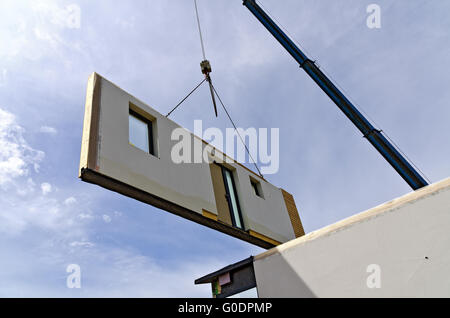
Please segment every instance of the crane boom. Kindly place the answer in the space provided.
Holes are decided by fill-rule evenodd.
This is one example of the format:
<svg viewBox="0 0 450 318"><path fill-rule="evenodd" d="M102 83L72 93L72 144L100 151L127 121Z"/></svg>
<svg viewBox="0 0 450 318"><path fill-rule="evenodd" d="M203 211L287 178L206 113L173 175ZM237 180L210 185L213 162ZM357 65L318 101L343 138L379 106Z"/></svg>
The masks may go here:
<svg viewBox="0 0 450 318"><path fill-rule="evenodd" d="M414 190L420 189L428 184L420 174L400 153L379 130L374 127L330 80L316 65L313 61L308 58L282 30L275 23L254 0L244 0L243 5L247 7L250 11L266 28L299 64L302 69L307 73L332 100L362 133L363 135L378 151Z"/></svg>

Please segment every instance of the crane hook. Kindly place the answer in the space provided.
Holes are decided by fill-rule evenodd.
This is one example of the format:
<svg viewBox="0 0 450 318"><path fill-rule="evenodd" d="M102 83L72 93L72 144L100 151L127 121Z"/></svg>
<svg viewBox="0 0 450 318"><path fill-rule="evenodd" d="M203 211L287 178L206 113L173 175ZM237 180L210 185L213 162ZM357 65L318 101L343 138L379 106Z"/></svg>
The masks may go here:
<svg viewBox="0 0 450 318"><path fill-rule="evenodd" d="M201 72L205 75L205 78L209 85L213 104L215 113L215 116L218 117L218 115L216 103L212 82L210 75L210 74L212 71L212 69L209 61L205 59L200 64L201 68Z"/></svg>

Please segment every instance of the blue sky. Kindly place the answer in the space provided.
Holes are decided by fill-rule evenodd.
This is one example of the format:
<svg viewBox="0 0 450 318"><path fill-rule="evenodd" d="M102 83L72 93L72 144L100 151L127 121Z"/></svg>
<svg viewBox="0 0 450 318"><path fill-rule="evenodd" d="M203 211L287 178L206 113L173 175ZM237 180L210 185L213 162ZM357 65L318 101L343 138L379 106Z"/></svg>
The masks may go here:
<svg viewBox="0 0 450 318"><path fill-rule="evenodd" d="M229 264L259 253L261 249L133 200L77 180L87 78L94 70L162 113L166 113L202 79L199 64L202 60L192 0L81 1L3 0L0 4L0 221L0 296L127 297L210 297L210 286L193 286L194 279ZM212 78L231 114L240 127L280 128L280 171L267 177L272 183L294 194L305 229L309 232L409 192L409 187L367 142L356 129L238 0L198 0L207 54L213 68ZM450 21L447 16L450 6L447 1L285 0L262 0L262 4L319 65L334 79L376 124L390 136L432 182L450 176L450 135L448 131L450 88ZM171 116L179 124L192 130L195 119L202 119L204 127L231 127L222 111L217 120L213 115L209 92L205 85ZM366 6L374 2L381 6L382 28L374 30L366 27ZM82 274L82 289L66 288L66 266L79 263ZM67 24L67 7L73 4L81 8L80 28L74 28Z"/></svg>

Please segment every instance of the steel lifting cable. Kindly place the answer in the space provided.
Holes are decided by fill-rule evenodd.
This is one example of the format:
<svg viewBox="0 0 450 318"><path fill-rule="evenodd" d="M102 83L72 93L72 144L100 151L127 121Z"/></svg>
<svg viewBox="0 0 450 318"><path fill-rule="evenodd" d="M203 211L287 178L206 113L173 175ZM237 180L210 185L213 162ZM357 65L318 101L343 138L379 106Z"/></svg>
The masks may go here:
<svg viewBox="0 0 450 318"><path fill-rule="evenodd" d="M203 61L200 63L202 75L203 73L209 85L212 101L215 113L215 116L218 117L218 115L216 103L213 91L212 85L212 81L210 75L212 71L212 69L210 63L206 58L205 49L202 32L201 28L199 15L198 10L197 2L198 1L194 0L194 3L196 15L199 34L201 46L203 57Z"/></svg>
<svg viewBox="0 0 450 318"><path fill-rule="evenodd" d="M262 174L249 150L237 128L228 111L221 99L214 86L212 84L212 88L219 101L223 108L226 114L233 126L240 139L246 150L250 158L253 162L253 164L258 172L259 176L264 179L264 177Z"/></svg>
<svg viewBox="0 0 450 318"><path fill-rule="evenodd" d="M196 15L197 23L200 39L201 47L203 58L204 61L206 61L206 57L205 50L202 33L199 16L197 2L198 1L194 0L195 11ZM206 81L211 82L209 75L210 74L205 74L205 78L185 97L165 116L168 117L196 90ZM209 72L211 71L210 70L209 61L206 66L209 66ZM210 83L210 90L212 95L212 88ZM214 96L213 101L215 107L215 105ZM202 73L203 71L203 65L202 67ZM217 117L217 113L216 111L216 115Z"/></svg>
<svg viewBox="0 0 450 318"><path fill-rule="evenodd" d="M208 81L210 88L211 95L213 103L216 116L217 118L217 109L215 100L214 95L216 95L226 114L233 126L248 154L259 174L263 178L264 178L249 150L237 128L229 113L217 92L215 88L209 75L211 68L209 62L206 58L205 49L198 10L197 1L198 0L194 0L194 3L196 14L198 28L200 40L203 57L203 61L201 64L202 69L202 73L205 75L205 79Z"/></svg>
<svg viewBox="0 0 450 318"><path fill-rule="evenodd" d="M217 97L233 127L239 137L240 140L253 163L260 177L264 179L264 177L261 172L249 150L237 127L227 109L216 90L209 75L211 68L209 62L206 58L205 49L198 11L197 1L195 0L194 1L195 10L198 28L201 46L203 58L201 65L202 69L202 72L206 77L184 98L166 115L166 117L170 116L195 90L199 87L206 81L209 83L211 95L214 106L215 113L217 118L217 110L214 95Z"/></svg>
<svg viewBox="0 0 450 318"><path fill-rule="evenodd" d="M205 78L184 98L166 115L166 117L170 116L186 99L206 81L206 78Z"/></svg>
<svg viewBox="0 0 450 318"><path fill-rule="evenodd" d="M201 45L203 57L203 60L206 60L205 48L204 47L203 38L200 23L199 15L198 11L197 2L198 1L194 0L195 9L196 13L197 22L199 33Z"/></svg>

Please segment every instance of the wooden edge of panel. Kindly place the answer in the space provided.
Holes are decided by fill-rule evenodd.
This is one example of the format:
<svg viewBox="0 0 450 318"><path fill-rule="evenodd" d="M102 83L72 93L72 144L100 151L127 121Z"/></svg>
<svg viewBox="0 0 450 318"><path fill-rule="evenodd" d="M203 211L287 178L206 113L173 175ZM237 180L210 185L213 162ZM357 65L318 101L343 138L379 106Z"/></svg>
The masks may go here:
<svg viewBox="0 0 450 318"><path fill-rule="evenodd" d="M291 222L296 238L300 237L305 235L304 229L300 218L298 210L296 206L295 201L292 195L283 189L280 189L282 193L285 203Z"/></svg>
<svg viewBox="0 0 450 318"><path fill-rule="evenodd" d="M275 246L282 244L281 242L275 240L268 237L264 235L259 233L252 230L249 230L248 233L252 236L258 238L267 242Z"/></svg>
<svg viewBox="0 0 450 318"><path fill-rule="evenodd" d="M101 76L94 72L88 79L88 83L86 97L84 120L83 124L82 143L80 159L79 176L81 179L82 169L86 168L91 169L97 169L98 143L99 128L101 84Z"/></svg>
<svg viewBox="0 0 450 318"><path fill-rule="evenodd" d="M178 205L149 193L99 173L90 169L82 168L81 171L81 179L86 182L98 185L104 188L132 198L155 207L169 212L176 215L234 237L263 248L268 249L275 247L276 245L263 239L251 235L245 231L230 226L222 222L216 221L204 216L201 214Z"/></svg>
<svg viewBox="0 0 450 318"><path fill-rule="evenodd" d="M203 216L213 220L216 221L218 221L218 216L215 214L204 209L202 211Z"/></svg>

